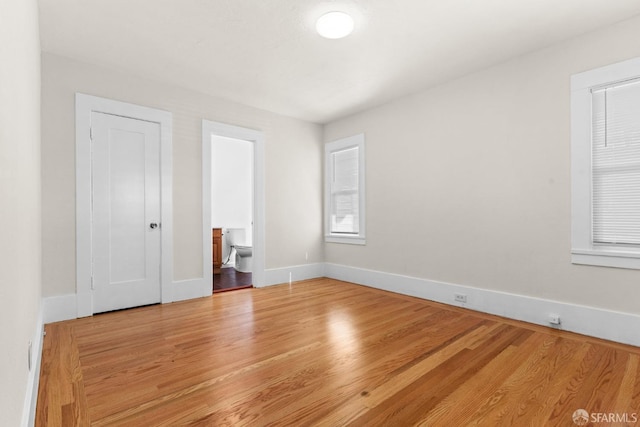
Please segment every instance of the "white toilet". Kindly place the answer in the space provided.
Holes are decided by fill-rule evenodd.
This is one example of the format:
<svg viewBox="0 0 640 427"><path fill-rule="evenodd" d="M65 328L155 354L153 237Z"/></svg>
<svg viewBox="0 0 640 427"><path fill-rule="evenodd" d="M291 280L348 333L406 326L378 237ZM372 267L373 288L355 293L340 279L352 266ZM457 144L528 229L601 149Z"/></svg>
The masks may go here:
<svg viewBox="0 0 640 427"><path fill-rule="evenodd" d="M247 232L247 229L243 228L230 228L228 229L230 244L235 251L235 263L234 267L236 271L246 273L252 273L252 256L251 235L251 231Z"/></svg>

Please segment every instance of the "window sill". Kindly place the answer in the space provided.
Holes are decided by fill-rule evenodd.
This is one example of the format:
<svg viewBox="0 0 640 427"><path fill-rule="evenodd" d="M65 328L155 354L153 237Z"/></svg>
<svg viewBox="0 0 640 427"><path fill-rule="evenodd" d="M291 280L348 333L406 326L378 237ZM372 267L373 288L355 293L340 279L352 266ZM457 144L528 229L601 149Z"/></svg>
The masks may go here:
<svg viewBox="0 0 640 427"><path fill-rule="evenodd" d="M341 243L345 244L364 245L366 244L366 239L362 236L345 236L329 235L325 235L325 242L330 243Z"/></svg>
<svg viewBox="0 0 640 427"><path fill-rule="evenodd" d="M572 250L572 264L600 266L609 267L631 269L640 269L640 251L636 250L631 250L604 248L598 248L589 250Z"/></svg>

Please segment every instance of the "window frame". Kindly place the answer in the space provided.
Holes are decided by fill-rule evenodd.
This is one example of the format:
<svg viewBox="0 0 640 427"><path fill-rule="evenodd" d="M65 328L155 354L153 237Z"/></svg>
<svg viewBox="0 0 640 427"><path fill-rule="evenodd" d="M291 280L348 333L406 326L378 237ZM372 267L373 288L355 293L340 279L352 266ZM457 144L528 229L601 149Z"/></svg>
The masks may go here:
<svg viewBox="0 0 640 427"><path fill-rule="evenodd" d="M366 173L365 160L365 138L364 134L358 134L352 136L336 140L325 144L325 150L324 161L325 165L324 194L324 218L325 242L334 243L340 243L362 245L366 245L365 200L365 177ZM358 197L359 201L358 208L359 213L358 218L358 226L359 232L355 234L331 233L331 178L333 175L333 163L331 160L331 155L336 152L347 150L353 148L358 148Z"/></svg>
<svg viewBox="0 0 640 427"><path fill-rule="evenodd" d="M573 75L571 79L571 164L572 212L571 263L578 264L633 269L640 269L640 247L627 247L593 243L592 206L592 103L591 90L600 88L640 77L640 57L629 60Z"/></svg>

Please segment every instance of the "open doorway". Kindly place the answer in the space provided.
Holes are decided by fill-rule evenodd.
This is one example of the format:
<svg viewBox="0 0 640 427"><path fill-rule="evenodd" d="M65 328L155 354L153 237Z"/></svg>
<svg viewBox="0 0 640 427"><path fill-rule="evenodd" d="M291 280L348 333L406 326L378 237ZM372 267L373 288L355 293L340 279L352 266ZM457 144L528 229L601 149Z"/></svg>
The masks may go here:
<svg viewBox="0 0 640 427"><path fill-rule="evenodd" d="M213 293L252 287L253 253L253 170L254 144L249 141L217 135L211 135L211 154L211 218L213 242Z"/></svg>
<svg viewBox="0 0 640 427"><path fill-rule="evenodd" d="M264 286L264 137L262 132L227 124L203 120L203 248L205 277L210 277L208 292L226 289L253 286L257 287Z"/></svg>

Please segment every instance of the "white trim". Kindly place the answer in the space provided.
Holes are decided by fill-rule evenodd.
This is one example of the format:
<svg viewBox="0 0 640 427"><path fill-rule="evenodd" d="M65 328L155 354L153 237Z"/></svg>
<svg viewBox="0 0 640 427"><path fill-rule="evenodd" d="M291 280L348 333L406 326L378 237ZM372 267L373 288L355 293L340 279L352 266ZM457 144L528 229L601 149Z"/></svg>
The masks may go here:
<svg viewBox="0 0 640 427"><path fill-rule="evenodd" d="M473 310L549 327L548 316L554 313L562 318L561 329L600 338L633 345L640 346L640 337L637 333L640 328L640 319L639 315L509 293L435 281L407 276L329 263L316 263L265 270L264 280L259 287L288 283L290 272L292 281L298 281L326 277L358 284L396 293L413 296L455 306L465 307ZM75 294L44 298L43 302L45 323L71 319L75 310ZM173 282L175 301L202 297L202 282L207 282L203 279L190 279L181 281ZM461 293L467 295L467 303L456 303L453 298L454 293Z"/></svg>
<svg viewBox="0 0 640 427"><path fill-rule="evenodd" d="M265 286L288 283L291 278L291 282L324 277L325 263L315 263L313 264L308 264L279 268L265 270L265 281L263 286Z"/></svg>
<svg viewBox="0 0 640 427"><path fill-rule="evenodd" d="M594 247L594 250L583 250L573 249L571 259L573 264L592 265L618 268L633 269L640 269L640 255L637 251L633 252L628 251L605 248Z"/></svg>
<svg viewBox="0 0 640 427"><path fill-rule="evenodd" d="M35 332L32 338L32 368L28 374L26 392L23 407L21 427L31 427L35 425L35 417L36 413L41 363L42 358L43 338L44 325L43 324L43 307L41 303L39 306Z"/></svg>
<svg viewBox="0 0 640 427"><path fill-rule="evenodd" d="M592 234L592 143L591 128L592 124L591 111L592 106L591 89L600 87L640 76L640 57L592 70L587 71L571 76L571 167L572 213L571 224L572 230L571 263L578 264L634 269L640 269L640 250L620 248L612 246L594 245Z"/></svg>
<svg viewBox="0 0 640 427"><path fill-rule="evenodd" d="M545 326L549 326L548 319L550 314L560 315L561 320L561 329L622 343L640 346L640 316L635 314L612 311L598 308L532 297L447 283L383 272L327 263L325 267L325 275L330 278L346 281L392 292L408 295L505 317ZM463 304L454 302L454 293L461 293L467 295L467 303Z"/></svg>
<svg viewBox="0 0 640 427"><path fill-rule="evenodd" d="M340 243L347 244L362 245L366 245L366 238L359 236L339 236L335 234L325 235L325 242L330 243Z"/></svg>
<svg viewBox="0 0 640 427"><path fill-rule="evenodd" d="M162 231L161 254L161 302L165 303L173 301L172 289L173 265L173 207L172 196L173 192L172 181L172 113L165 111L88 95L76 93L76 265L77 317L92 316L93 307L91 283L91 157L89 139L92 112L99 112L154 122L160 124L161 216Z"/></svg>
<svg viewBox="0 0 640 427"><path fill-rule="evenodd" d="M630 78L629 71L636 76L640 76L640 57L638 57L595 69L582 72L571 77L571 90L573 91L600 86L611 83L624 81Z"/></svg>
<svg viewBox="0 0 640 427"><path fill-rule="evenodd" d="M73 319L79 317L83 317L78 315L77 300L77 294L69 294L65 295L54 296L43 298L44 324Z"/></svg>
<svg viewBox="0 0 640 427"><path fill-rule="evenodd" d="M212 159L211 161L212 150L211 131L207 120L202 120L202 213L203 233L202 246L203 260L202 258L203 277L211 277L213 280L212 249L212 226L211 222L212 202L211 191L212 193ZM212 280L207 291L209 294L213 294L213 284Z"/></svg>
<svg viewBox="0 0 640 427"><path fill-rule="evenodd" d="M173 302L197 298L205 297L212 294L212 281L201 278L192 279L177 281L173 282L172 286L173 290Z"/></svg>
<svg viewBox="0 0 640 427"><path fill-rule="evenodd" d="M78 295L76 294L61 295L48 297L43 298L43 318L44 324L74 319L85 316L79 316L77 307ZM211 295L212 284L210 280L206 280L203 278L190 279L171 282L169 294L173 297L171 302L186 300ZM208 286L208 293L202 291Z"/></svg>
<svg viewBox="0 0 640 427"><path fill-rule="evenodd" d="M366 193L365 134L359 134L333 141L325 144L324 163L324 231L325 242L362 245L366 245ZM330 194L332 169L332 165L329 158L332 152L344 150L358 147L359 180L358 185L359 209L359 231L358 235L343 235L330 232L330 209L331 199Z"/></svg>
<svg viewBox="0 0 640 427"><path fill-rule="evenodd" d="M297 281L310 279L324 277L324 263L316 263L265 270L264 273L265 280L259 285L254 284L254 287L258 287L288 283L290 272L293 281ZM44 324L74 319L78 318L77 313L77 294L68 294L43 298L43 314ZM212 281L204 278L185 279L171 283L171 293L173 297L173 302L204 297L212 295Z"/></svg>
<svg viewBox="0 0 640 427"><path fill-rule="evenodd" d="M254 196L253 231L252 280L255 287L264 286L265 282L265 177L264 168L265 138L263 132L256 130L226 124L202 119L202 159L203 217L202 221L203 225L203 271L206 277L212 277L211 230L211 181L212 177L211 166L211 139L212 135L243 140L254 143ZM210 286L209 293L213 292Z"/></svg>

